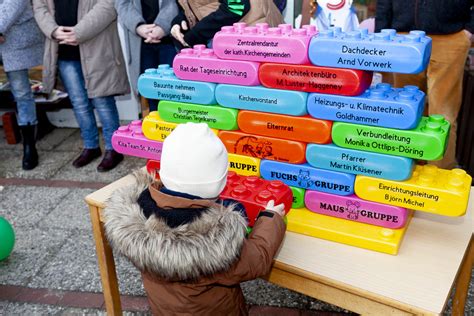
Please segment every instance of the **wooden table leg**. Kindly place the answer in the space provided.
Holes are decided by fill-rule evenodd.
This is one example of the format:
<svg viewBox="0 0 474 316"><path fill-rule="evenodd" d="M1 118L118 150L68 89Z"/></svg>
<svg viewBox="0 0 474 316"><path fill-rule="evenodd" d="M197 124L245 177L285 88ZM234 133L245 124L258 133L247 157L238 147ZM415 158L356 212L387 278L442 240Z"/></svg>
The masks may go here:
<svg viewBox="0 0 474 316"><path fill-rule="evenodd" d="M100 220L100 209L94 206L89 206L92 225L95 242L98 261L106 308L108 315L122 315L120 297L114 259L112 250L106 238L104 228L102 223Z"/></svg>
<svg viewBox="0 0 474 316"><path fill-rule="evenodd" d="M473 244L474 240L471 236L471 239L460 269L459 275L456 284L455 295L454 293L453 304L452 315L464 315L465 304L468 290L471 278L471 274L472 268L474 264L474 248Z"/></svg>

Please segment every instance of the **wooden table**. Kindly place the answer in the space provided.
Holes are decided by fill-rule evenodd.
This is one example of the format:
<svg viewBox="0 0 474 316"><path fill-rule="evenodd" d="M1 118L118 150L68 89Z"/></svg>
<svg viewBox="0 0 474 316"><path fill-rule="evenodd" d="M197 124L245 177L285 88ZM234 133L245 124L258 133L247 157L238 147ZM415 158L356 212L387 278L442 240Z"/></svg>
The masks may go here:
<svg viewBox="0 0 474 316"><path fill-rule="evenodd" d="M432 315L441 314L450 295L452 287L456 284L456 291L453 302L453 315L463 315L464 307L474 259L474 250L472 238L474 223L474 189L471 189L471 197L468 211L465 217L452 218L417 212L408 229L398 256L387 255L288 232L270 274L265 278L270 282L364 315L409 315L413 314ZM114 260L111 248L104 234L104 229L101 219L101 211L105 206L105 202L115 189L127 185L133 179L129 175L87 196L86 200L89 206L107 311L109 315L121 315L121 306Z"/></svg>

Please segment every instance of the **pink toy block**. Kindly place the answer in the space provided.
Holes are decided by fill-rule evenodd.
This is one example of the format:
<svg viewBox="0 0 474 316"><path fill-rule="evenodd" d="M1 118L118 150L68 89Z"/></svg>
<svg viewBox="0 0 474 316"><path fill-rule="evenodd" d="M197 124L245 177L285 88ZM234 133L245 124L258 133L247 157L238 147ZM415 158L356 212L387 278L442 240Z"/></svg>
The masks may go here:
<svg viewBox="0 0 474 316"><path fill-rule="evenodd" d="M112 136L112 145L114 150L125 155L134 156L154 160L160 160L163 143L156 141L147 139L142 132L141 128L142 124L141 120L131 121L130 125L119 127Z"/></svg>
<svg viewBox="0 0 474 316"><path fill-rule="evenodd" d="M394 229L404 227L409 215L407 210L404 208L372 202L360 199L356 195L344 196L335 195L322 192L307 190L305 196L305 204L308 209L316 213L374 225Z"/></svg>
<svg viewBox="0 0 474 316"><path fill-rule="evenodd" d="M175 58L173 64L173 69L176 75L179 79L201 81L206 82L223 83L250 86L260 85L258 74L259 63L250 61L234 60L223 60L214 55L214 50L205 48L205 45L195 45L194 48L183 49Z"/></svg>
<svg viewBox="0 0 474 316"><path fill-rule="evenodd" d="M318 34L315 26L306 25L299 29L295 29L289 24L282 24L277 27L269 27L267 23L259 23L254 26L247 26L246 23L236 23L232 26L224 26L215 36L213 42L213 48L215 53L218 57L223 59L281 63L292 64L305 64L309 63L308 50L310 41L313 35Z"/></svg>

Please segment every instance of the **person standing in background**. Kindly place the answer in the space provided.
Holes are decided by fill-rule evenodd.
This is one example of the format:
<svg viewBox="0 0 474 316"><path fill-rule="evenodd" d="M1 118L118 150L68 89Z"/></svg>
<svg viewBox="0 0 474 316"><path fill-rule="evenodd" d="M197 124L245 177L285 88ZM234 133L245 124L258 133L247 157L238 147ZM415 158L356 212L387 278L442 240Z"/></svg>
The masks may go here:
<svg viewBox="0 0 474 316"><path fill-rule="evenodd" d="M139 75L149 68L156 68L161 64L167 64L172 65L176 52L170 36L171 22L178 12L177 4L175 0L116 0L115 5L118 13L119 21L124 28L126 34L125 37L126 51L128 55L129 75L133 91L138 96L137 83ZM157 100L148 99L149 107L149 111L156 111L158 106Z"/></svg>
<svg viewBox="0 0 474 316"><path fill-rule="evenodd" d="M394 74L394 86L401 87L408 85L416 85L427 92L428 102L428 114L441 114L451 123L451 127L447 149L443 160L432 162L442 168L451 169L457 165L456 154L457 117L460 110L462 99L462 87L464 67L474 30L474 12L472 8L474 0L459 0L455 1L433 0L420 1L416 0L405 1L385 0L378 0L376 10L375 31L378 32L382 29L395 29L399 32L407 32L413 30L423 30L432 38L433 42L431 57L429 65L426 71L416 75Z"/></svg>
<svg viewBox="0 0 474 316"><path fill-rule="evenodd" d="M102 124L105 147L105 155L96 169L100 172L107 171L116 167L123 159L123 155L114 151L111 142L112 134L119 126L119 118L114 96L129 93L129 86L119 39L116 21L116 13L113 0L33 0L34 14L40 28L46 36L46 44L44 58L43 82L46 92L50 92L54 87L57 71L58 71L73 106L74 112L80 128L84 147L79 157L73 161L73 166L81 168L102 155L99 145L99 134L94 112L95 107Z"/></svg>
<svg viewBox="0 0 474 316"><path fill-rule="evenodd" d="M28 69L41 64L43 52L44 38L34 19L31 5L29 0L0 0L0 56L3 61L4 69L11 87L11 90L17 105L17 121L21 131L23 144L23 148L22 169L27 170L34 169L38 164L38 155L35 144L36 140L37 120L36 107L28 76Z"/></svg>
<svg viewBox="0 0 474 316"><path fill-rule="evenodd" d="M302 13L296 17L295 22L296 27L301 27L301 25L315 25L319 31L328 29L331 27L341 27L343 32L348 32L357 30L359 27L359 22L354 7L352 6L353 0L342 1L339 3L335 3L335 1L327 0L304 0L302 4Z"/></svg>
<svg viewBox="0 0 474 316"><path fill-rule="evenodd" d="M274 27L284 23L281 13L272 0L181 0L177 0L181 8L180 13L173 19L171 33L178 43L180 48L187 47L191 47L197 44L201 44L208 45L214 36L223 26L227 26L237 22L244 22L250 25L254 25L258 23L268 23L270 27Z"/></svg>

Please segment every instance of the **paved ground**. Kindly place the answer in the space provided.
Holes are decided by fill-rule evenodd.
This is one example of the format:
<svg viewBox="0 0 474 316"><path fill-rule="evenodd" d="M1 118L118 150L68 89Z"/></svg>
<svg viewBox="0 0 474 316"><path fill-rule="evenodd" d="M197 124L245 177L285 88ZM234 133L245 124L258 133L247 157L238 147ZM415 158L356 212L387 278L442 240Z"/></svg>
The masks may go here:
<svg viewBox="0 0 474 316"><path fill-rule="evenodd" d="M11 257L0 263L0 315L19 314L23 315L40 314L66 315L81 314L104 314L104 308L100 280L88 212L84 199L86 195L144 165L144 160L127 157L121 165L109 173L96 173L98 160L81 169L76 169L70 164L82 147L78 129L56 129L39 142L40 166L29 172L21 171L21 145L7 145L3 137L4 130L0 129L0 216L5 217L14 226L17 241ZM253 315L333 315L347 313L338 308L273 285L261 280L244 283L244 291ZM148 315L149 311L139 275L133 266L124 258L118 258L117 267L124 310L130 315ZM472 282L466 315L474 315Z"/></svg>

